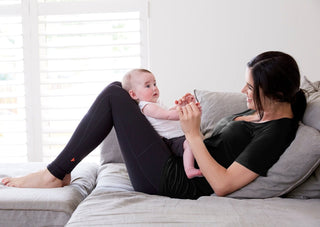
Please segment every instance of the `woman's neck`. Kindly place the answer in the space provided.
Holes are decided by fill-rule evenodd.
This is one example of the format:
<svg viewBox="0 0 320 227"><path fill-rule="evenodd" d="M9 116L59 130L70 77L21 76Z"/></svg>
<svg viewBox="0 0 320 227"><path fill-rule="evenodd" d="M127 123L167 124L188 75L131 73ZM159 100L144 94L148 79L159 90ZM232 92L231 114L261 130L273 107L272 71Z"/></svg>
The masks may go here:
<svg viewBox="0 0 320 227"><path fill-rule="evenodd" d="M293 118L293 113L291 108L291 104L286 102L276 102L271 105L269 105L266 107L264 107L263 117L262 118L259 122L263 122L267 121L280 119L283 118Z"/></svg>

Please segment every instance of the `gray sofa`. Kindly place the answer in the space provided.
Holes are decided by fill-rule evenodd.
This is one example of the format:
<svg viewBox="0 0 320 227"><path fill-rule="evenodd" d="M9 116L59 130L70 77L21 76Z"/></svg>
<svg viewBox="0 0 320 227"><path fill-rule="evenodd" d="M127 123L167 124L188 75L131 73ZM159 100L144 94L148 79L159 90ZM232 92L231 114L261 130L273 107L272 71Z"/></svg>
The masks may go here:
<svg viewBox="0 0 320 227"><path fill-rule="evenodd" d="M320 82L312 83L305 78L302 86L308 93L308 107L295 139L278 161L269 171L267 177L260 177L245 187L225 197L209 196L204 196L196 200L184 200L152 195L136 192L132 188L118 145L114 130L109 135L103 143L101 155L101 165L97 166L93 164L81 164L72 172L73 180L72 185L59 189L9 189L4 186L0 187L0 226L105 226L109 225L122 226L126 225L137 226L270 226L320 226L320 86ZM202 105L203 111L201 128L205 136L209 135L219 118L245 109L245 97L238 93L226 93L195 90L195 95ZM17 168L24 172L34 170L31 163L20 165L1 165L0 176L19 174ZM10 168L15 170L10 172Z"/></svg>

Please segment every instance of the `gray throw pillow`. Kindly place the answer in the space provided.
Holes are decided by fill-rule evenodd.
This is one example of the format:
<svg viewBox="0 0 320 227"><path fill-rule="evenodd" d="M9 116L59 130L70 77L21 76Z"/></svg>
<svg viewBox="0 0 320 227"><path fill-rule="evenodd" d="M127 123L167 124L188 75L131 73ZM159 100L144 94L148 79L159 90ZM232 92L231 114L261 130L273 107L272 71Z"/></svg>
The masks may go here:
<svg viewBox="0 0 320 227"><path fill-rule="evenodd" d="M319 165L320 159L320 135L317 130L301 123L297 132L296 137L290 146L286 150L277 163L274 164L270 169L266 177L261 176L251 183L239 190L229 195L229 197L240 198L266 198L280 196L289 192L308 178ZM239 93L211 92L207 91L195 90L195 94L202 107L202 115L201 130L206 136L211 134L215 124L224 116L240 112L246 109L245 102L245 98Z"/></svg>
<svg viewBox="0 0 320 227"><path fill-rule="evenodd" d="M242 198L264 198L275 197L284 195L292 190L305 181L313 173L320 163L320 133L314 128L301 124L298 129L295 139L282 155L280 158L269 170L266 177L259 177L251 183L239 190L229 195L229 197Z"/></svg>
<svg viewBox="0 0 320 227"><path fill-rule="evenodd" d="M301 88L305 90L306 91L307 99L307 103L308 103L303 119L303 123L307 125L317 129L320 130L320 81L314 82L309 81L305 76L304 78Z"/></svg>
<svg viewBox="0 0 320 227"><path fill-rule="evenodd" d="M198 102L200 102L202 109L201 126L201 130L203 134L206 138L211 136L213 130L217 122L224 117L229 116L236 113L239 113L247 109L246 102L246 97L244 94L233 92L215 92L203 90L199 90L195 89L194 94Z"/></svg>
<svg viewBox="0 0 320 227"><path fill-rule="evenodd" d="M318 167L304 183L300 185L296 188L287 194L286 197L292 198L305 199L320 198L320 164Z"/></svg>
<svg viewBox="0 0 320 227"><path fill-rule="evenodd" d="M311 82L305 75L302 80L301 87L307 94L313 93L319 91L320 87L320 81L315 82Z"/></svg>
<svg viewBox="0 0 320 227"><path fill-rule="evenodd" d="M115 130L113 127L109 134L102 143L100 155L100 161L101 165L108 163L124 163L122 155L118 141Z"/></svg>

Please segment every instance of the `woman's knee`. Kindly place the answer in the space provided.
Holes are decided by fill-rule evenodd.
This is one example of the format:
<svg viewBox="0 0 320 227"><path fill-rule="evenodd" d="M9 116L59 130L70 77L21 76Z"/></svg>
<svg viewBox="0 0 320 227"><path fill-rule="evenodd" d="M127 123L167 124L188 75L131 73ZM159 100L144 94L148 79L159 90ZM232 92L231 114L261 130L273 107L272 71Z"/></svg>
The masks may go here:
<svg viewBox="0 0 320 227"><path fill-rule="evenodd" d="M122 88L122 86L121 82L117 81L115 81L111 83L107 86L109 86L113 87L114 86Z"/></svg>
<svg viewBox="0 0 320 227"><path fill-rule="evenodd" d="M121 90L119 89L123 90L122 87L122 86L121 82L117 81L110 83L104 90L108 92L113 92Z"/></svg>
<svg viewBox="0 0 320 227"><path fill-rule="evenodd" d="M106 96L107 97L113 94L119 94L125 90L123 89L122 88L121 82L117 81L110 83L108 86L103 89L97 98L100 99L102 98L103 100Z"/></svg>

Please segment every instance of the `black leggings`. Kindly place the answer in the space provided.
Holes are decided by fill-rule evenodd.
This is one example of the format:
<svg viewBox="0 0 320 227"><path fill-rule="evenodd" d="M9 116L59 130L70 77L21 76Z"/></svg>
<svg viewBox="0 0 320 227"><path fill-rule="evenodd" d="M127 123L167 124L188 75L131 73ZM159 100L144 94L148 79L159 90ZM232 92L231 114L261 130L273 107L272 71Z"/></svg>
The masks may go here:
<svg viewBox="0 0 320 227"><path fill-rule="evenodd" d="M167 161L172 154L168 147L141 112L137 104L122 87L120 82L114 82L108 86L102 91L80 123L66 146L58 156L47 168L56 178L63 179L65 175L71 172L79 162L100 144L109 133L114 125L119 143L131 182L135 190L151 194L159 194L162 171Z"/></svg>

